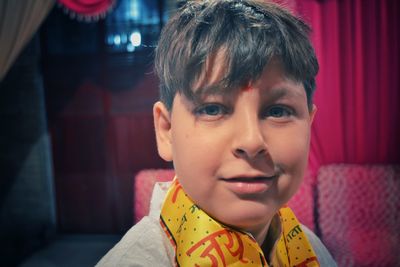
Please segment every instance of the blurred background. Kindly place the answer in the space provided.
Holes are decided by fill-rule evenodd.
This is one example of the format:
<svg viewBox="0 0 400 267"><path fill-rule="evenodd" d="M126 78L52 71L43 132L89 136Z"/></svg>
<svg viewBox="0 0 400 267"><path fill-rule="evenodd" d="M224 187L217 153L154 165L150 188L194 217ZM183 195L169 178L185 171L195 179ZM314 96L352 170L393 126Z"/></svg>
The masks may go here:
<svg viewBox="0 0 400 267"><path fill-rule="evenodd" d="M171 165L162 161L157 155L152 118L152 105L158 98L158 81L153 72L153 56L160 30L182 1L168 0L1 0L0 5L0 251L1 266L92 266L135 222L135 177L139 171L149 169L171 169ZM306 180L309 187L312 228L322 237L324 232L318 201L319 174L322 167L334 164L355 168L394 168L394 176L389 179L380 174L373 177L374 185L390 182L378 205L387 207L386 196L391 192L399 192L400 136L400 33L399 29L400 3L395 0L276 0L302 17L313 27L312 38L320 64L315 101L318 111L313 127L309 169ZM392 196L389 200L393 207L391 226L400 225L399 196ZM394 249L399 243L399 236L389 231L390 245L387 249L390 255L396 254ZM370 261L365 263L355 261L345 266L379 266ZM361 255L368 255L370 251L362 251Z"/></svg>

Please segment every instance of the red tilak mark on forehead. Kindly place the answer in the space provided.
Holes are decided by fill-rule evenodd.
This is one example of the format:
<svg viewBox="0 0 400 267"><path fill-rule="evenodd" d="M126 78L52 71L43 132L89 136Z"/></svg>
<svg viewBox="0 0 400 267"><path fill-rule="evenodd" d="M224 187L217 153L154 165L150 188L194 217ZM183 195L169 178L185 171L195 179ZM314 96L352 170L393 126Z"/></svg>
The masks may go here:
<svg viewBox="0 0 400 267"><path fill-rule="evenodd" d="M242 92L243 90L244 92L252 90L254 88L250 85L252 84L248 84L248 85L242 88Z"/></svg>

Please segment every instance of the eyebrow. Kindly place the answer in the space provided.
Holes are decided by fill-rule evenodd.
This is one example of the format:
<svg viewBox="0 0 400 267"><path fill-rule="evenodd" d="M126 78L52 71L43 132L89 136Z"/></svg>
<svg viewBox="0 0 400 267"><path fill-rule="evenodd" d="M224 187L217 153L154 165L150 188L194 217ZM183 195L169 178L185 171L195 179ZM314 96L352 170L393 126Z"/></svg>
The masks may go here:
<svg viewBox="0 0 400 267"><path fill-rule="evenodd" d="M264 90L261 91L261 94L270 98L275 99L273 100L280 99L286 97L293 98L297 98L299 97L303 98L304 96L302 93L288 87L278 87L276 88L272 88Z"/></svg>
<svg viewBox="0 0 400 267"><path fill-rule="evenodd" d="M191 96L194 103L201 103L205 96L223 96L227 94L228 88L225 88L221 86L221 83L216 83L198 88L194 91L193 90Z"/></svg>
<svg viewBox="0 0 400 267"><path fill-rule="evenodd" d="M229 87L224 87L219 83L215 83L210 85L198 88L193 92L192 90L191 98L193 103L200 104L206 96L221 96L228 97L233 96L233 94L240 88L232 89L229 95ZM305 95L298 91L290 88L290 86L281 86L274 88L267 88L261 89L261 96L265 96L273 101L287 97L290 98L303 98Z"/></svg>
<svg viewBox="0 0 400 267"><path fill-rule="evenodd" d="M216 83L210 85L198 88L192 93L195 95L201 96L208 95L218 95L223 94L226 89L222 88L220 84L219 83L214 84Z"/></svg>

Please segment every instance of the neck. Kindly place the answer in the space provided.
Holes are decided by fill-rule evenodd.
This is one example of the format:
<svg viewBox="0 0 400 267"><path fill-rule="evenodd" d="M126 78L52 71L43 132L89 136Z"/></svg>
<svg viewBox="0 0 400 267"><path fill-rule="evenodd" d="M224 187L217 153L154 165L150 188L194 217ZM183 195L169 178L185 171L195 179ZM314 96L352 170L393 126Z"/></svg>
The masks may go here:
<svg viewBox="0 0 400 267"><path fill-rule="evenodd" d="M266 225L264 225L257 230L259 231L252 231L250 232L256 240L262 249L264 253L266 259L269 263L270 258L272 257L273 249L275 245L278 240L281 233L281 225L280 220L278 216L274 216Z"/></svg>
<svg viewBox="0 0 400 267"><path fill-rule="evenodd" d="M263 244L267 236L268 231L271 223L271 219L267 224L261 226L256 229L252 230L249 231L255 239L260 246Z"/></svg>

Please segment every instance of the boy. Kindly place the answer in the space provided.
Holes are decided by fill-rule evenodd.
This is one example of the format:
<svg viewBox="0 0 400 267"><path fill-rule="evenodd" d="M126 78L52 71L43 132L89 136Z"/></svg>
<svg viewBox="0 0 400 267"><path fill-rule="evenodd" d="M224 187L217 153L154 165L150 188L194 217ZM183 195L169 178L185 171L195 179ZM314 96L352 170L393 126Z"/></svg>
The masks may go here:
<svg viewBox="0 0 400 267"><path fill-rule="evenodd" d="M161 101L154 105L153 111L158 151L163 159L173 162L176 176L171 185L157 185L153 194L150 215L134 226L116 246L99 262L99 266L336 266L326 249L315 235L298 223L293 213L285 204L299 188L307 163L311 126L316 110L312 100L318 66L316 57L308 37L309 28L299 19L275 4L252 0L189 1L171 19L163 30L156 53L156 69L161 81Z"/></svg>

